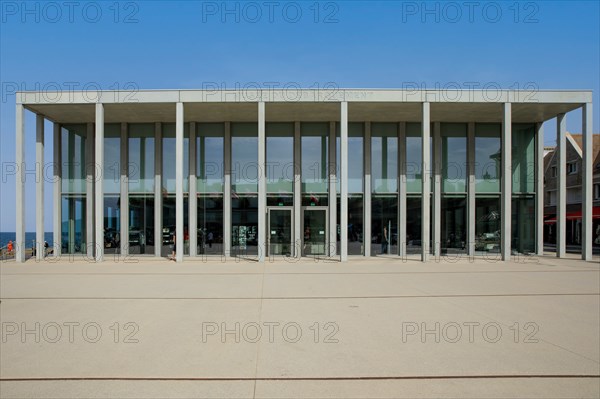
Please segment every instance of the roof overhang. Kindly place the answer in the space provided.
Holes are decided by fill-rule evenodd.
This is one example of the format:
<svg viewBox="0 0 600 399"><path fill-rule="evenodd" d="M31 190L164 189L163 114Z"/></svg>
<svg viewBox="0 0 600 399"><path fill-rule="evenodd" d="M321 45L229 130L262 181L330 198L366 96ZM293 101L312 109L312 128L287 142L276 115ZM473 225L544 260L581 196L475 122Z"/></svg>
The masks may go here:
<svg viewBox="0 0 600 399"><path fill-rule="evenodd" d="M501 122L503 103L512 103L512 122L542 122L576 109L592 101L592 92L572 90L556 91L472 90L387 90L383 89L281 90L168 90L98 91L18 92L16 101L32 111L58 123L76 123L95 122L95 104L103 103L106 122L175 122L175 103L184 102L184 117L186 121L218 122L223 121L257 121L258 102L265 102L266 121L337 121L340 117L339 102L348 102L348 117L350 121L417 122L421 120L421 104L428 101L431 105L431 121L450 122Z"/></svg>

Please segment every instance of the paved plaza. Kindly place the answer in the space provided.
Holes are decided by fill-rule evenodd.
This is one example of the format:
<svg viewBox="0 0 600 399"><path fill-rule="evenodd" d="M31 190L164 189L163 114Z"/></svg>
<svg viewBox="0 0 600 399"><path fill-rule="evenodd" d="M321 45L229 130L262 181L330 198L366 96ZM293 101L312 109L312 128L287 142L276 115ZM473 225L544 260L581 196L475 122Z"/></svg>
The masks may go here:
<svg viewBox="0 0 600 399"><path fill-rule="evenodd" d="M524 257L512 263L480 259L443 259L426 263L395 258L352 258L346 263L306 259L293 263L280 258L264 264L245 260L222 262L217 258L177 263L151 258L95 264L79 258L70 260L16 263L12 261L0 264L0 318L3 326L0 359L0 398L46 397L51 398L407 398L596 398L600 396L600 263L549 257Z"/></svg>

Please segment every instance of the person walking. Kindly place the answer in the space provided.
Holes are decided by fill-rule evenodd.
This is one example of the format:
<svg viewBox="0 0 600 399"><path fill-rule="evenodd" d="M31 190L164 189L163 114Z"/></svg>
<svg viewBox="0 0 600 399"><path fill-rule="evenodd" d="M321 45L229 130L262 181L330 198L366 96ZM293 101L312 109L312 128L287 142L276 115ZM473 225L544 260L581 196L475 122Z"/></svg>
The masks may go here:
<svg viewBox="0 0 600 399"><path fill-rule="evenodd" d="M207 236L209 248L212 248L213 239L214 237L212 231L209 231Z"/></svg>
<svg viewBox="0 0 600 399"><path fill-rule="evenodd" d="M387 228L385 225L383 228L383 234L381 244L381 252L382 254L386 254L388 251L388 233Z"/></svg>
<svg viewBox="0 0 600 399"><path fill-rule="evenodd" d="M171 258L172 260L176 260L176 235L174 231L173 235L172 248L172 253Z"/></svg>
<svg viewBox="0 0 600 399"><path fill-rule="evenodd" d="M7 245L7 251L9 254L12 253L13 249L13 244L12 240L9 240L8 244Z"/></svg>

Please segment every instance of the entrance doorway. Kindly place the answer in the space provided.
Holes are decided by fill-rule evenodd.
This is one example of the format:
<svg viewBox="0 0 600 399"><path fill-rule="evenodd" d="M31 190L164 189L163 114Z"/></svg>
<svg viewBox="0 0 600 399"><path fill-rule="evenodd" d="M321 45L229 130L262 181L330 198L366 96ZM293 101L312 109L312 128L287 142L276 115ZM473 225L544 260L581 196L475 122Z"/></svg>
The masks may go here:
<svg viewBox="0 0 600 399"><path fill-rule="evenodd" d="M268 255L271 256L275 255L292 256L293 252L293 228L292 207L270 207L268 210L268 224L269 228L267 233L268 235Z"/></svg>
<svg viewBox="0 0 600 399"><path fill-rule="evenodd" d="M303 225L302 234L303 239L302 244L302 256L328 256L328 231L327 227L328 213L327 207L302 207L302 214Z"/></svg>

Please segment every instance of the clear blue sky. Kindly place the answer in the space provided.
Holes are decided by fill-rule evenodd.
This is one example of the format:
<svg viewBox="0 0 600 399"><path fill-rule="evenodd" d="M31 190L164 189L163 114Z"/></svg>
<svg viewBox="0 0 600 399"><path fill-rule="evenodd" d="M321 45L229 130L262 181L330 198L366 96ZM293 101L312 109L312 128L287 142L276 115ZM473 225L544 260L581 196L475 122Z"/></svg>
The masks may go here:
<svg viewBox="0 0 600 399"><path fill-rule="evenodd" d="M53 83L65 88L76 83L79 87L97 85L104 89L120 87L131 81L141 89L180 88L200 88L213 82L229 88L254 82L263 85L297 84L303 87L322 86L330 82L342 88L399 88L414 83L433 88L454 83L464 86L477 82L481 86L497 84L504 88L516 88L532 83L541 89L592 89L594 93L594 131L598 132L600 117L599 108L600 9L597 2L480 2L471 10L466 2L429 2L424 9L422 2L275 2L271 9L267 2L229 2L225 11L222 2L120 2L81 2L73 9L61 2L3 2L0 38L0 79L2 83L0 161L4 164L14 161L15 98L12 92L16 85L24 89L51 88ZM14 176L6 176L3 169L0 198L0 231L14 231ZM33 231L35 224L34 180L29 178L26 187L26 231ZM35 119L29 112L26 118L26 162L34 166ZM51 186L47 183L45 231L52 231ZM580 111L568 114L568 130L577 133L581 128ZM552 144L556 126L551 122L546 125L546 144ZM47 138L46 159L51 159L52 141Z"/></svg>

